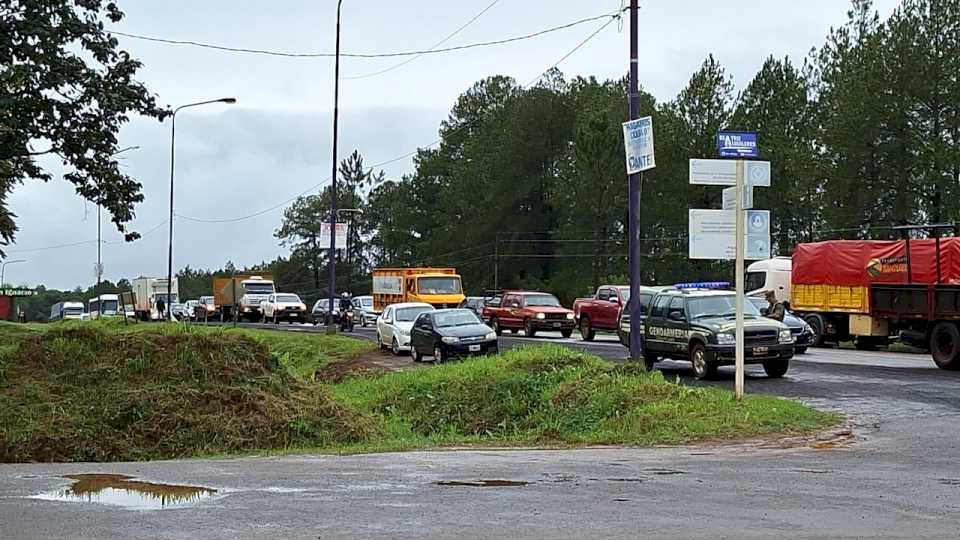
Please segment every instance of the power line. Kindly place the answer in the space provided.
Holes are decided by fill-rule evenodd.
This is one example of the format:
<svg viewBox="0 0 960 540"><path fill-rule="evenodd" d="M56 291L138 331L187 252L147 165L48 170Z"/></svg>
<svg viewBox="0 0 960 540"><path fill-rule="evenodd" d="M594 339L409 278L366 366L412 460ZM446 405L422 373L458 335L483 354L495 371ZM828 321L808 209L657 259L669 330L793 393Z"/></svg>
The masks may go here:
<svg viewBox="0 0 960 540"><path fill-rule="evenodd" d="M260 211L240 217L215 219L201 218L176 214L176 216L186 220L201 223L233 223L261 216L277 209L295 200L299 197L322 186L330 181L329 177L322 182L317 184L282 202ZM564 55L551 66L542 72L523 88L527 89L537 82L546 74L575 53L614 21L620 18L620 11L609 14L584 20L596 20L606 17L611 17L611 19L599 27ZM371 165L369 171L379 168L413 156L422 150L435 146L441 142L443 138L438 138L430 143L405 154ZM454 134L471 127L482 119L478 117L451 130L447 134Z"/></svg>
<svg viewBox="0 0 960 540"><path fill-rule="evenodd" d="M619 11L581 19L528 34L512 37L443 48L385 53L341 53L340 57L357 58L368 58L417 57L429 54L437 54L491 46L502 45L530 39L609 17L613 20L620 18ZM190 40L179 40L128 33L110 29L110 33L132 39L174 45L189 46L234 53L242 53L291 58L333 58L336 53L297 53L272 50L225 46Z"/></svg>
<svg viewBox="0 0 960 540"><path fill-rule="evenodd" d="M55 250L93 244L94 246L99 242L95 239L87 240L36 248L9 250L8 253L28 253ZM166 220L153 227L140 236L143 238L155 232L168 222ZM115 242L103 241L102 244L113 245L128 245L131 243L125 242Z"/></svg>
<svg viewBox="0 0 960 540"><path fill-rule="evenodd" d="M443 44L457 35L477 20L498 3L501 0L493 0L491 3L469 20L454 31L430 47L427 51L433 51ZM341 78L345 80L357 80L377 76L392 71L412 62L426 54L424 53L409 58L399 63L387 68L377 71L361 75L353 76L347 76Z"/></svg>

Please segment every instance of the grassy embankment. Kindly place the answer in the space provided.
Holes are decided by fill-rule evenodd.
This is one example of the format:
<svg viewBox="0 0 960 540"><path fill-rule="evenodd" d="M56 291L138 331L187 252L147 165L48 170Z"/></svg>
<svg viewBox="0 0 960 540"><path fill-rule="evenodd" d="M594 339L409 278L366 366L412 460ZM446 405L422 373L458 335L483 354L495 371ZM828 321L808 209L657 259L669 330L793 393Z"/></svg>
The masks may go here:
<svg viewBox="0 0 960 540"><path fill-rule="evenodd" d="M570 446L586 444L667 444L815 431L838 421L835 415L818 412L794 402L754 395L737 405L728 391L689 387L667 382L658 372L646 373L633 366L615 367L595 357L556 347L527 348L492 357L403 372L352 377L336 385L312 381L316 369L370 350L372 345L354 339L264 331L219 329L179 325L123 325L97 322L34 326L0 324L0 461L104 461L154 459L223 454L314 450L344 452L392 450L464 444Z"/></svg>

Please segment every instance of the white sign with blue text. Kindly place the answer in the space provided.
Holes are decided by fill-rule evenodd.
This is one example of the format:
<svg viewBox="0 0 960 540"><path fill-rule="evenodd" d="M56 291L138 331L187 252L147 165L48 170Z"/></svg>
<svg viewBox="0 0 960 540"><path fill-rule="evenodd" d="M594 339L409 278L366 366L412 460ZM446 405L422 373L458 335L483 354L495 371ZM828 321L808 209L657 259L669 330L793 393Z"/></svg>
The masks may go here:
<svg viewBox="0 0 960 540"><path fill-rule="evenodd" d="M648 116L624 123L623 127L627 170L627 174L633 174L655 168L654 145L654 138L652 122L652 117Z"/></svg>

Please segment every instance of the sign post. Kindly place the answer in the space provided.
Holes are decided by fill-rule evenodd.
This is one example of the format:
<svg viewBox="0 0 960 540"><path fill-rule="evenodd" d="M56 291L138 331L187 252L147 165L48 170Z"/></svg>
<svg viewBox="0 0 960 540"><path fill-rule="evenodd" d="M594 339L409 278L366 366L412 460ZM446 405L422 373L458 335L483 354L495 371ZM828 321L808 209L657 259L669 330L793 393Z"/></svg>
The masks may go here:
<svg viewBox="0 0 960 540"><path fill-rule="evenodd" d="M736 292L735 307L736 312L735 341L735 394L738 401L742 399L744 392L745 367L744 362L744 246L744 213L743 202L745 161L737 160L736 187L736 223L735 240L736 244L735 283Z"/></svg>

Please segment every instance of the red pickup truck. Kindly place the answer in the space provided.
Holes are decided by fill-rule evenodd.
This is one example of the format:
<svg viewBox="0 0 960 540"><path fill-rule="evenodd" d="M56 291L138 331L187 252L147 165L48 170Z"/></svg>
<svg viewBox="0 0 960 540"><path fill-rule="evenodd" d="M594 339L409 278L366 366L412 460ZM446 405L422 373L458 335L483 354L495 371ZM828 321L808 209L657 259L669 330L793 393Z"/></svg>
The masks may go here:
<svg viewBox="0 0 960 540"><path fill-rule="evenodd" d="M564 338L571 337L575 324L573 311L563 307L555 296L549 293L521 291L504 291L500 305L486 305L483 309L483 317L499 336L505 328L515 333L523 329L527 337L534 337L537 331L559 331Z"/></svg>
<svg viewBox="0 0 960 540"><path fill-rule="evenodd" d="M576 299L573 306L575 320L583 340L590 341L594 339L596 331L602 331L617 332L621 312L626 304L630 291L629 286L609 285L600 286L593 297Z"/></svg>

